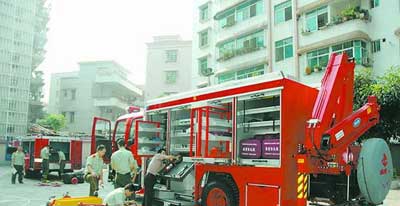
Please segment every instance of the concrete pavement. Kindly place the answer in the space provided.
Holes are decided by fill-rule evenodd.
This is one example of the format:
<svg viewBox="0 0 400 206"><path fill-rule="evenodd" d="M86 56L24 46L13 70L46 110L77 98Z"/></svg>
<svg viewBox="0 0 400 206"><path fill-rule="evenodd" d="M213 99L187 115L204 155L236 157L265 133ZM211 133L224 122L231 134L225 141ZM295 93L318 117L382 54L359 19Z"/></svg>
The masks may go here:
<svg viewBox="0 0 400 206"><path fill-rule="evenodd" d="M59 187L47 186L38 186L39 180L29 179L24 179L24 184L20 184L16 183L15 185L11 184L11 168L8 166L0 166L0 206L45 206L50 197L53 196L60 197L67 192L73 197L80 196L87 196L89 189L89 184L85 183L76 185L67 184L63 184ZM391 190L389 194L384 202L383 206L400 206L400 190ZM109 192L113 190L113 186L110 182L105 182L104 188L100 189L99 193L99 197L104 198ZM107 174L105 171L105 181L107 178Z"/></svg>
<svg viewBox="0 0 400 206"><path fill-rule="evenodd" d="M50 197L53 196L60 197L67 192L73 197L78 196L87 196L89 189L89 184L86 183L74 185L68 184L63 184L59 181L54 181L62 184L58 187L48 186L38 186L39 180L31 179L24 179L24 184L19 184L18 181L15 185L11 184L11 168L8 166L0 166L0 186L1 190L0 197L0 206L45 206ZM104 198L109 192L113 190L113 184L106 182L104 188L100 189L99 193L99 197ZM107 177L106 175L105 181Z"/></svg>

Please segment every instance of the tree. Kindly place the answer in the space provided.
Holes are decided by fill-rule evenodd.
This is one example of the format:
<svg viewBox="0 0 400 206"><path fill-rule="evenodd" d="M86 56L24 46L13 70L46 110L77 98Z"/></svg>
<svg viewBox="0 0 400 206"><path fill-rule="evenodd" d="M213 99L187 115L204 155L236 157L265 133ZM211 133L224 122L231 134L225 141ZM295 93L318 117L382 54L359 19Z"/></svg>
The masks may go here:
<svg viewBox="0 0 400 206"><path fill-rule="evenodd" d="M364 69L357 73L355 77L354 100L355 109L359 108L366 103L367 98L369 95L373 95L377 96L379 104L381 108L380 113L380 121L378 125L374 127L365 134L363 138L379 137L388 140L392 137L396 137L400 135L400 95L400 67L392 67L382 77L373 77L371 69Z"/></svg>
<svg viewBox="0 0 400 206"><path fill-rule="evenodd" d="M37 120L41 119L45 116L45 112L43 110L44 106L42 100L43 96L43 89L44 83L43 72L41 71L33 71L32 74L30 85L30 97L29 106L28 119L29 123L35 123L38 121Z"/></svg>
<svg viewBox="0 0 400 206"><path fill-rule="evenodd" d="M58 131L63 128L65 127L66 123L66 117L65 119L64 115L58 114L48 114L44 119L40 119L38 122L38 124L44 127L52 129L56 131Z"/></svg>

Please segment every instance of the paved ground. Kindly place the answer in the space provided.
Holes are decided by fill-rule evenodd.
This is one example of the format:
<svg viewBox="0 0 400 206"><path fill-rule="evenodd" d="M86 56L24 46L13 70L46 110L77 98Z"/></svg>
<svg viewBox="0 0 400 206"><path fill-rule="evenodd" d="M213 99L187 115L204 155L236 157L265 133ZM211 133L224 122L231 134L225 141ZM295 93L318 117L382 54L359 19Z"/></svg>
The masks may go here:
<svg viewBox="0 0 400 206"><path fill-rule="evenodd" d="M89 189L89 184L85 183L76 185L66 184L62 184L63 183L59 181L53 181L61 183L62 185L59 187L47 186L38 186L39 180L29 179L25 179L23 184L19 184L18 181L15 185L11 184L11 171L9 167L0 166L0 206L45 206L48 200L51 196L61 197L65 192L69 192L70 196L87 196ZM99 194L100 197L104 198L107 193L113 190L113 184L106 182L104 188L100 189ZM105 175L105 180L107 177Z"/></svg>
<svg viewBox="0 0 400 206"><path fill-rule="evenodd" d="M64 184L59 187L43 186L38 186L39 180L25 179L23 185L19 184L11 185L11 171L9 166L0 166L0 206L45 206L50 196L54 196L58 197L62 196L65 192L69 192L70 196L84 196L88 195L89 185L86 183L76 185L72 185ZM400 206L400 190L391 190L387 198L384 203L384 206ZM103 198L108 192L112 191L113 187L110 183L106 183L104 188L99 191L99 196ZM107 179L107 173L104 178Z"/></svg>

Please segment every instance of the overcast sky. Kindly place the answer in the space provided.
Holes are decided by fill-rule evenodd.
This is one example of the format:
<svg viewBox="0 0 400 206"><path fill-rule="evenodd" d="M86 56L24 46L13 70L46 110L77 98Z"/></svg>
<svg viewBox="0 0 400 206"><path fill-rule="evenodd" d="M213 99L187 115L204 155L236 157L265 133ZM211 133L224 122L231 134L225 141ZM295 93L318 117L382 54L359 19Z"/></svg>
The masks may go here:
<svg viewBox="0 0 400 206"><path fill-rule="evenodd" d="M48 35L48 41L46 47L47 53L44 62L40 65L39 69L45 71L45 97L44 101L48 103L48 98L50 79L50 74L53 73L65 72L78 70L78 62L90 60L115 60L132 72L131 78L135 83L143 84L144 80L146 60L146 47L145 43L153 41L151 36L171 34L179 34L186 40L190 40L192 33L192 16L193 0L146 0L142 1L134 0L52 0Z"/></svg>

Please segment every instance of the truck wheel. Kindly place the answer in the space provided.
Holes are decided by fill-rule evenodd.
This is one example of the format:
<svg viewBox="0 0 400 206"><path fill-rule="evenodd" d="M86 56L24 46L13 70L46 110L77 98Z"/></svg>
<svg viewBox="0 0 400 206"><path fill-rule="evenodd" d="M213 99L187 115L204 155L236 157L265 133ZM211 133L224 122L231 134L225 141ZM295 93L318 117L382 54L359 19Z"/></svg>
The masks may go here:
<svg viewBox="0 0 400 206"><path fill-rule="evenodd" d="M202 193L202 206L237 206L238 204L238 198L237 194L232 187L228 186L229 185L224 182L218 181L215 181L208 183L205 187Z"/></svg>

